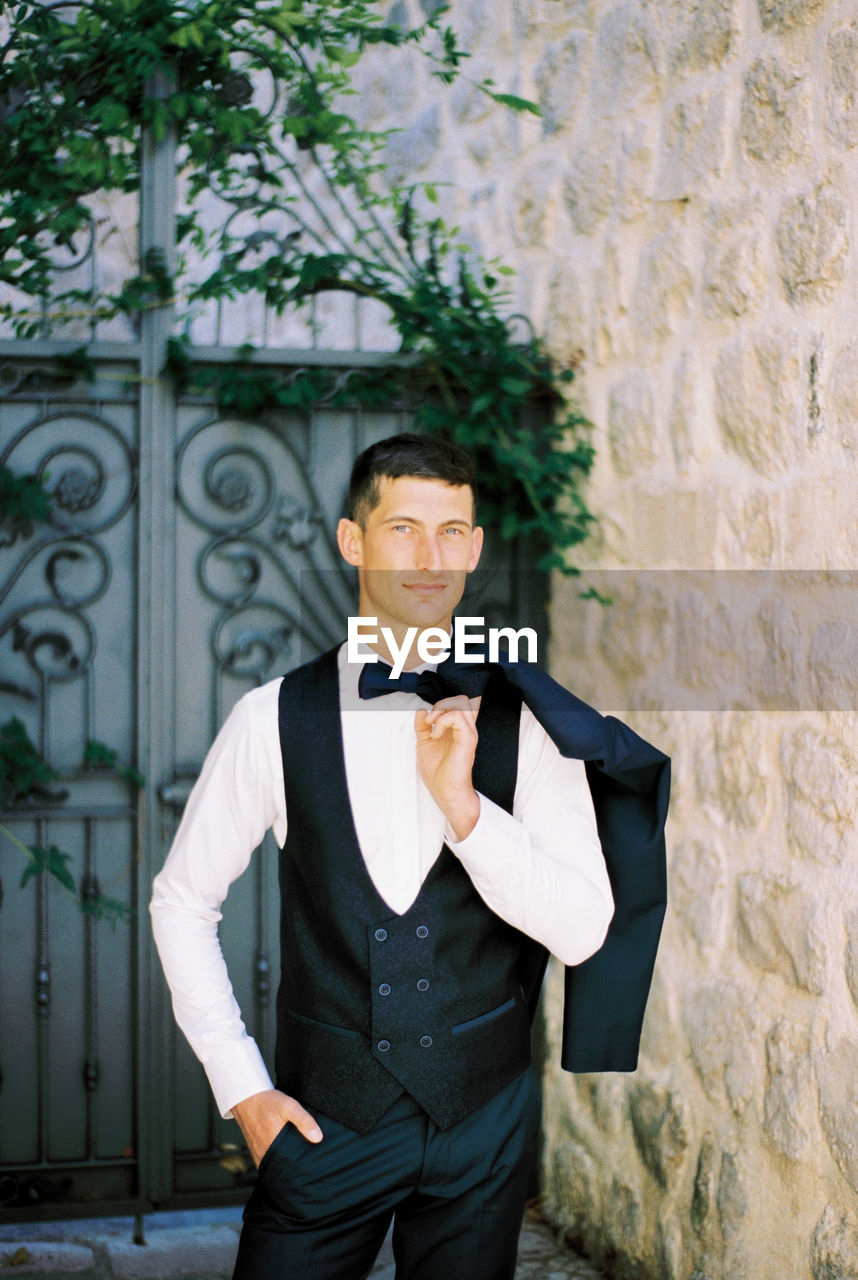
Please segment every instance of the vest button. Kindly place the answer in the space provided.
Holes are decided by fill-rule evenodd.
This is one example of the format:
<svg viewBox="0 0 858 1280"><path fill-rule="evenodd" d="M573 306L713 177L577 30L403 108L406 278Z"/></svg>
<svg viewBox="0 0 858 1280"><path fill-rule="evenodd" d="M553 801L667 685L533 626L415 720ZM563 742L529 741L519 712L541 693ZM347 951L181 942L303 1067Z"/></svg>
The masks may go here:
<svg viewBox="0 0 858 1280"><path fill-rule="evenodd" d="M374 936L377 941L382 942L386 940L388 935L386 930L382 928L378 928L375 932Z"/></svg>
<svg viewBox="0 0 858 1280"><path fill-rule="evenodd" d="M379 994L383 996L388 996L391 992L391 986L387 983L382 983L378 989Z"/></svg>
<svg viewBox="0 0 858 1280"><path fill-rule="evenodd" d="M423 939L429 936L429 929L425 925L417 926L416 933L416 937Z"/></svg>
<svg viewBox="0 0 858 1280"><path fill-rule="evenodd" d="M417 989L422 992L428 991L430 985L428 980L424 979L420 979L417 983Z"/></svg>
<svg viewBox="0 0 858 1280"><path fill-rule="evenodd" d="M379 1041L377 1047L380 1052L388 1052L391 1046L389 1041L382 1039L384 1040Z"/></svg>
<svg viewBox="0 0 858 1280"><path fill-rule="evenodd" d="M425 1048L431 1047L433 1042L431 1036L425 1035L420 1038L420 1045Z"/></svg>

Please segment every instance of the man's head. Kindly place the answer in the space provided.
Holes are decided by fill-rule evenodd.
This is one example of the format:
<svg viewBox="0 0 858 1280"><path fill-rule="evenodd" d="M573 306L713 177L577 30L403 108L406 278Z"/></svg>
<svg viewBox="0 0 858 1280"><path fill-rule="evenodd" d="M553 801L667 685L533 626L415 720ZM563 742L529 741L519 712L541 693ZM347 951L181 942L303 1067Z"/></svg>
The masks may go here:
<svg viewBox="0 0 858 1280"><path fill-rule="evenodd" d="M340 521L337 533L340 550L347 562L358 567L361 615L378 617L379 624L398 628L447 626L463 592L466 575L477 565L482 544L482 530L474 526L474 469L470 458L458 447L436 439L404 433L373 444L357 458L352 472L348 501L349 516Z"/></svg>
<svg viewBox="0 0 858 1280"><path fill-rule="evenodd" d="M466 452L454 444L435 438L409 433L402 433L372 444L359 455L353 464L347 498L347 517L365 529L368 515L379 503L381 480L408 477L439 481L451 486L470 488L474 504L476 500L476 484L473 462Z"/></svg>

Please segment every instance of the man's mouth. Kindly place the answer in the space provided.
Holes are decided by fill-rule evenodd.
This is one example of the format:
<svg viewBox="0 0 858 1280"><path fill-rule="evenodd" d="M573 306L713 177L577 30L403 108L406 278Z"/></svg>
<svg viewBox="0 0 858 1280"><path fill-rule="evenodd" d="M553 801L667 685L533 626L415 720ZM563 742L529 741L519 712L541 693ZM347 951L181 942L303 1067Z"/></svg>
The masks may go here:
<svg viewBox="0 0 858 1280"><path fill-rule="evenodd" d="M434 595L444 592L447 588L448 584L443 581L432 581L428 582L423 582L407 583L403 584L405 588L414 592L417 594Z"/></svg>

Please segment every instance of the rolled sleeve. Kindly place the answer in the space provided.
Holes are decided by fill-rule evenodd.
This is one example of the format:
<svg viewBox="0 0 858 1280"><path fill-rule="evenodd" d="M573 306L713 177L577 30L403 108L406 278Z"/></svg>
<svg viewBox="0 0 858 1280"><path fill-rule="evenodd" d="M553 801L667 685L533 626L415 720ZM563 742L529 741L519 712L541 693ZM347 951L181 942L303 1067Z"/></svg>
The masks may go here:
<svg viewBox="0 0 858 1280"><path fill-rule="evenodd" d="M285 806L277 729L277 681L247 695L237 703L209 751L162 871L155 878L150 909L154 936L171 994L176 1020L206 1072L221 1114L228 1116L234 1103L273 1086L256 1042L247 1034L227 971L218 936L220 909L231 883L242 874L269 826L285 830Z"/></svg>
<svg viewBox="0 0 858 1280"><path fill-rule="evenodd" d="M613 912L613 901L583 762L564 758L527 708L523 706L520 733L518 778L512 815L481 794L480 818L469 836L457 842L448 828L447 843L463 864L480 896L501 918L542 943L567 966L581 963L602 946Z"/></svg>

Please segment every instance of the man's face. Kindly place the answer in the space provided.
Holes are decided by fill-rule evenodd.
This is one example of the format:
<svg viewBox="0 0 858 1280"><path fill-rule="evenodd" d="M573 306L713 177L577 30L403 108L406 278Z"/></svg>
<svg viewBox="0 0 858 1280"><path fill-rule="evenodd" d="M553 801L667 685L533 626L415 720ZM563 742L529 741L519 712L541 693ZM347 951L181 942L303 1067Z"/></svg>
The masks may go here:
<svg viewBox="0 0 858 1280"><path fill-rule="evenodd" d="M476 567L482 546L483 530L473 526L473 494L469 486L452 486L442 481L414 477L382 478L379 483L380 500L367 518L365 530L351 520L341 520L338 527L338 545L347 562L359 568L360 615L377 617L379 625L394 628L397 633L410 626L449 628L453 612L463 593L467 573Z"/></svg>

